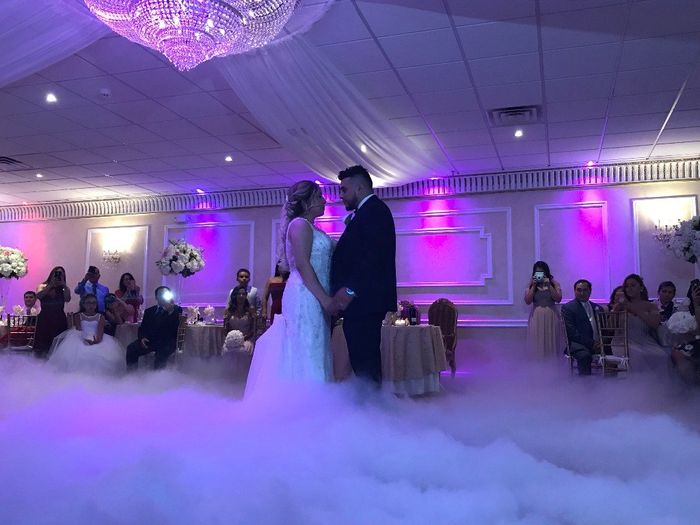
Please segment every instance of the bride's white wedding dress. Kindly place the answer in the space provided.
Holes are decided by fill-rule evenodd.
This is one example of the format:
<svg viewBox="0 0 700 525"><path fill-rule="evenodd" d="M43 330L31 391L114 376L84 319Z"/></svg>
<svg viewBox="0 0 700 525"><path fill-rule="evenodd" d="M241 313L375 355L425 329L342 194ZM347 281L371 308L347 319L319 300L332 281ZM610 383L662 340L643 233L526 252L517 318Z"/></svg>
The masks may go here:
<svg viewBox="0 0 700 525"><path fill-rule="evenodd" d="M282 383L291 382L321 383L332 381L332 361L330 349L330 322L320 303L304 284L293 257L289 241L287 241L286 250L290 267L290 274L285 287L282 299L282 315L275 315L274 324L257 340L244 395L249 396L252 392L262 393ZM313 233L310 262L323 289L330 293L330 272L333 243L329 236L309 223ZM294 221L305 220L295 217Z"/></svg>
<svg viewBox="0 0 700 525"><path fill-rule="evenodd" d="M99 324L100 314L90 316L80 313L80 320L81 330L70 328L60 334L54 339L49 355L48 364L61 371L68 372L79 372L94 375L119 375L126 371L125 352L116 339L106 334L98 344L86 344L85 339L94 339Z"/></svg>

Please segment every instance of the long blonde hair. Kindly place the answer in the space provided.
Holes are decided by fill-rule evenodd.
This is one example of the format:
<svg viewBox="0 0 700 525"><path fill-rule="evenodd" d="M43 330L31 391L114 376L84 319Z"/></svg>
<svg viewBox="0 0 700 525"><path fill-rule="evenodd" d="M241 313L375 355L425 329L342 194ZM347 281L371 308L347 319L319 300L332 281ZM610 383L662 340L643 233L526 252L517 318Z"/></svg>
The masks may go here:
<svg viewBox="0 0 700 525"><path fill-rule="evenodd" d="M280 270L286 272L290 271L286 250L287 231L290 223L293 219L302 215L306 212L308 201L315 195L320 194L320 189L318 185L312 181L304 180L296 183L289 188L287 192L287 199L282 208L277 250Z"/></svg>

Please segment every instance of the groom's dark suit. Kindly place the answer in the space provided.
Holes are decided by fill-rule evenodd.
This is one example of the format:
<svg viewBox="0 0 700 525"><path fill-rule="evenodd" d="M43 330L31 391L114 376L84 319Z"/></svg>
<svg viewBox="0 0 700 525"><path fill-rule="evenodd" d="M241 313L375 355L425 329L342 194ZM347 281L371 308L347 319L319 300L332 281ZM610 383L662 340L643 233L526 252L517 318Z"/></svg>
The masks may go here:
<svg viewBox="0 0 700 525"><path fill-rule="evenodd" d="M397 302L395 257L396 251L396 237L393 218L387 205L376 196L371 196L355 213L340 239L333 254L331 272L331 284L334 293L345 286L357 294L343 314L343 328L347 342L350 361L355 375L368 378L377 382L381 382L381 364L380 349L382 321L388 311L395 311Z"/></svg>

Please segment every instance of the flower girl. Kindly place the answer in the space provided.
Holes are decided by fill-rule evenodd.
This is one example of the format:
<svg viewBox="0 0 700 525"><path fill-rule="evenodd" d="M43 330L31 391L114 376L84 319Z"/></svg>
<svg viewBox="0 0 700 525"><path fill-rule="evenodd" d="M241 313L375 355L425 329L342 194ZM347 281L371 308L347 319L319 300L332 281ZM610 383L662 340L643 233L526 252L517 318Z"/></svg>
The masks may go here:
<svg viewBox="0 0 700 525"><path fill-rule="evenodd" d="M97 300L95 294L86 294L80 301L81 310L74 318L74 329L68 329L55 338L52 345L48 362L57 369L66 372L79 372L92 374L118 375L126 371L125 353L115 338L104 333L105 320L103 316L97 312Z"/></svg>

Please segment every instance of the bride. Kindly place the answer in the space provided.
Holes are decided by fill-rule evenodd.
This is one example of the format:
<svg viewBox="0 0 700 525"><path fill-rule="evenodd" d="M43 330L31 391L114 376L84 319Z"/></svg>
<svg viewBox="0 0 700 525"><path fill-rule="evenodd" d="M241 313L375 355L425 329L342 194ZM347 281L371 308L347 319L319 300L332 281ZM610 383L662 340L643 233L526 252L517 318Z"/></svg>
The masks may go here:
<svg viewBox="0 0 700 525"><path fill-rule="evenodd" d="M105 320L103 316L97 312L97 297L93 294L86 294L81 299L80 303L81 311L73 317L75 329L68 329L57 336L52 344L48 363L59 370L66 372L82 372L92 374L118 375L126 371L125 353L115 339L104 333Z"/></svg>
<svg viewBox="0 0 700 525"><path fill-rule="evenodd" d="M300 181L289 188L286 202L282 209L278 250L281 270L290 272L282 300L282 315L275 317L275 321L257 342L246 386L246 397L254 391L265 391L285 381L319 383L332 381L332 362L330 348L330 322L327 312L332 309L333 301L330 295L330 269L333 243L329 236L314 226L314 220L324 213L326 202L318 185L310 181Z"/></svg>

